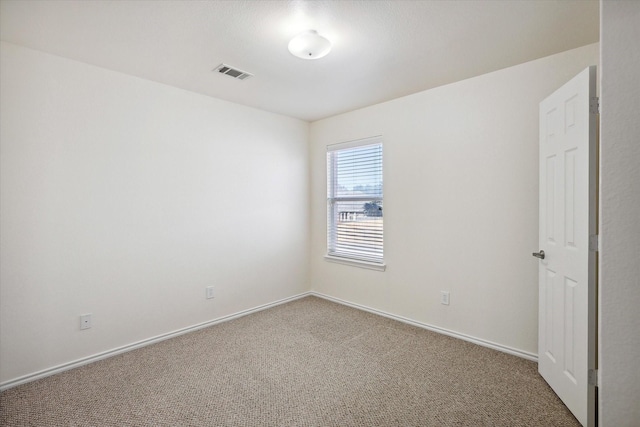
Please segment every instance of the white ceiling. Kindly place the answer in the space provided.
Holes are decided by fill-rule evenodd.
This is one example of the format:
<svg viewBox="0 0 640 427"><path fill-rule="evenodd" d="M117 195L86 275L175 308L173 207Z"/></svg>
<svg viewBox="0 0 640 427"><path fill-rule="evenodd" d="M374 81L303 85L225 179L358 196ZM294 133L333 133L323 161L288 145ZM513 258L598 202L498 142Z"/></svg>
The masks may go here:
<svg viewBox="0 0 640 427"><path fill-rule="evenodd" d="M349 1L133 1L47 1L0 0L0 36L2 40L203 94L302 119L312 121L532 60L599 41L599 0ZM287 49L288 42L295 35L307 29L315 29L334 43L329 55L321 59L307 61L292 56ZM252 78L242 81L211 71L223 62L254 74Z"/></svg>

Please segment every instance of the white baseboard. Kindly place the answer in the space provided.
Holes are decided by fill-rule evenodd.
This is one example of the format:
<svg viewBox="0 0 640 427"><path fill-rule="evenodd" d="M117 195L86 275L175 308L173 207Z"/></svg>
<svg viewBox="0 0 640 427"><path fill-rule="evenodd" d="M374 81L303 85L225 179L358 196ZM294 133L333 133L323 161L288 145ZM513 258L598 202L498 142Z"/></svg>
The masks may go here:
<svg viewBox="0 0 640 427"><path fill-rule="evenodd" d="M333 297L314 291L309 291L290 297L225 316L212 320L146 339L80 359L56 366L0 383L0 391L66 371L110 357L181 335L254 313L289 302L311 295L354 308L382 316L408 324L470 342L537 362L538 358L536 354L531 353L460 333L443 328L427 324L372 308Z"/></svg>
<svg viewBox="0 0 640 427"><path fill-rule="evenodd" d="M0 383L0 392L22 384L40 379L69 370L139 348L172 338L217 324L228 321L254 313L311 295L309 291L300 294L245 310L209 321L198 324L153 337L80 359L56 366Z"/></svg>
<svg viewBox="0 0 640 427"><path fill-rule="evenodd" d="M308 294L315 296L334 302L382 316L408 324L439 333L466 341L516 356L532 361L537 362L538 358L537 354L532 353L517 349L482 339L439 327L420 322L372 308L333 297L318 292L312 291Z"/></svg>

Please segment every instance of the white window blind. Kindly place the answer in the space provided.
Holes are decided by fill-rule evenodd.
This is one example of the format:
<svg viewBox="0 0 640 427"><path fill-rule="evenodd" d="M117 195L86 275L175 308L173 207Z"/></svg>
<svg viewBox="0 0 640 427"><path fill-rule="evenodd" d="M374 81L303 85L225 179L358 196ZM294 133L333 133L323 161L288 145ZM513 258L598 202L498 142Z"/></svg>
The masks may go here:
<svg viewBox="0 0 640 427"><path fill-rule="evenodd" d="M327 146L327 190L328 228L327 233L328 255L332 256L383 264L383 163L382 140L379 136L363 140Z"/></svg>

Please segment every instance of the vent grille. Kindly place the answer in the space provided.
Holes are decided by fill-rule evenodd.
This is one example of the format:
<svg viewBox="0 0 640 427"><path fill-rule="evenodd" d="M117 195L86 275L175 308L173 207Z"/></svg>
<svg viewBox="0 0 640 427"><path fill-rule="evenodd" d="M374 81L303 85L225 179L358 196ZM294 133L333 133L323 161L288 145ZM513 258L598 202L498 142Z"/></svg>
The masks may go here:
<svg viewBox="0 0 640 427"><path fill-rule="evenodd" d="M253 76L253 74L243 71L223 63L216 67L214 71L227 75L236 79L243 80L247 79Z"/></svg>

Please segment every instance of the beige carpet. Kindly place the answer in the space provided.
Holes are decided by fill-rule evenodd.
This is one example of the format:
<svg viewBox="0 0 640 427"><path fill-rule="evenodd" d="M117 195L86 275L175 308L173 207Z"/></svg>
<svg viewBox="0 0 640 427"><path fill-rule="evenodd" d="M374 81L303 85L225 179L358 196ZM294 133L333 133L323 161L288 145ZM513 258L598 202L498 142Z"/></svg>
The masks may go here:
<svg viewBox="0 0 640 427"><path fill-rule="evenodd" d="M314 297L307 297L277 307L204 329L8 390L0 394L0 425L5 426L513 426L578 426L577 422L537 373L535 363Z"/></svg>

